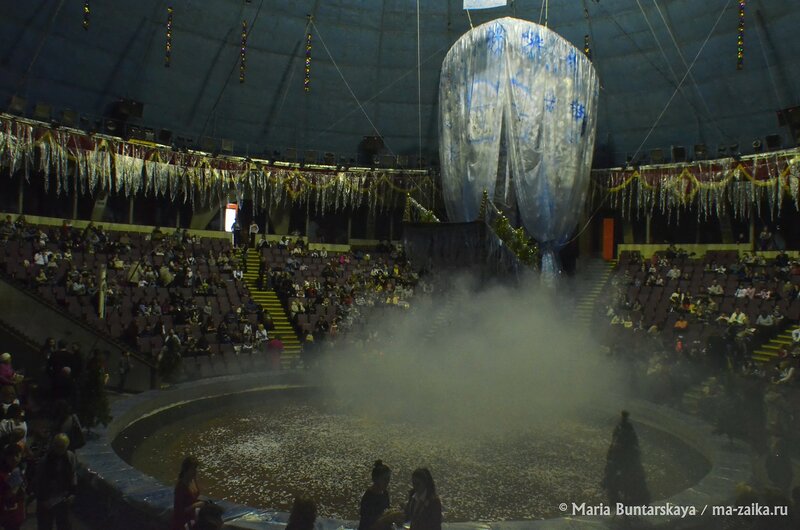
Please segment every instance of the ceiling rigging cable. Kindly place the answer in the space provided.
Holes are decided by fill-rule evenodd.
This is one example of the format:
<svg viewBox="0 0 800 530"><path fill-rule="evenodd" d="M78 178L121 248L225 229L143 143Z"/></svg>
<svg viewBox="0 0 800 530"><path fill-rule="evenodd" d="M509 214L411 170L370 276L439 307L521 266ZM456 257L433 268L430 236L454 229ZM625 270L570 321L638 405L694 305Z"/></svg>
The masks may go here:
<svg viewBox="0 0 800 530"><path fill-rule="evenodd" d="M46 32L45 31L25 72L21 78L17 86L17 93L27 80L40 54L45 43L51 34L54 28L55 21L63 6L65 0L60 0L50 19Z"/></svg>
<svg viewBox="0 0 800 530"><path fill-rule="evenodd" d="M416 12L417 34L417 71L418 105L418 156L417 160L419 165L421 164L422 156L422 127L421 80L421 43L420 20L420 4L419 0L416 0Z"/></svg>
<svg viewBox="0 0 800 530"><path fill-rule="evenodd" d="M208 114L203 126L200 136L201 137L205 136L210 120L215 116L216 110L221 100L234 73L240 64L240 57L237 53L236 59L233 63L226 79L217 97ZM264 0L261 1L251 21L247 26L247 35L252 33L260 14L264 4Z"/></svg>
<svg viewBox="0 0 800 530"><path fill-rule="evenodd" d="M338 65L330 52L322 35L312 18L311 23L324 49L348 90L372 128L379 137L383 138L383 135L379 131L350 86ZM384 145L393 156L397 156L391 148L384 140Z"/></svg>
<svg viewBox="0 0 800 530"><path fill-rule="evenodd" d="M288 95L296 68L289 68L289 72L290 72L288 80L285 85L282 97L273 120L274 123L278 123L280 116ZM304 39L309 32L311 25L312 15L309 15L303 34ZM289 64L295 61L296 56L293 54L289 58Z"/></svg>
<svg viewBox="0 0 800 530"><path fill-rule="evenodd" d="M760 46L767 69L768 76L770 80L771 87L773 90L778 108L786 108L779 93L778 86L773 72L772 63L767 56L764 39L762 37L762 30L760 22L757 22L753 25L755 26Z"/></svg>
<svg viewBox="0 0 800 530"><path fill-rule="evenodd" d="M686 73L680 81L653 124L645 137L634 154L632 160L636 160L637 157L671 104L683 84L691 72L692 69L708 43L713 33L716 29L722 17L729 7L732 0L728 0L716 20L693 60L689 66Z"/></svg>
<svg viewBox="0 0 800 530"><path fill-rule="evenodd" d="M416 72L416 68L411 68L367 99L362 102L365 104L370 103L395 85L409 76ZM319 132L312 140L328 132L337 125L359 109L355 108L350 110L347 112L342 114L334 121ZM422 64L425 64L432 59L444 51L449 48L449 44L445 44L422 60Z"/></svg>
<svg viewBox="0 0 800 530"><path fill-rule="evenodd" d="M548 24L549 4L549 0L543 0L542 5L540 11L539 21L539 25L542 25L542 21L544 16L544 25L546 28Z"/></svg>
<svg viewBox="0 0 800 530"><path fill-rule="evenodd" d="M695 78L693 73L689 73L689 78L693 85L702 105L709 122L719 131L723 138L727 139L731 136L725 132L715 118ZM682 62L684 67L688 69L688 64L684 56L675 36L660 7L657 0L652 0L661 19ZM651 27L651 31L655 39L655 34Z"/></svg>

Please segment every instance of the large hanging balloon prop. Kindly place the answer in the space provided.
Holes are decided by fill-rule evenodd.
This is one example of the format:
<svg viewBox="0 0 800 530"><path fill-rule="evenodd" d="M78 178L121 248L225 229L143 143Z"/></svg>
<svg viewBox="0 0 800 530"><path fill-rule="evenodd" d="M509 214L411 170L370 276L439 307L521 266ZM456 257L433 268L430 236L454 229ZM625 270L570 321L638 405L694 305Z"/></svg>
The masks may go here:
<svg viewBox="0 0 800 530"><path fill-rule="evenodd" d="M594 144L599 83L595 71L588 57L562 37L544 26L512 18L502 18L477 27L460 38L449 51L442 67L440 87L440 150L444 199L449 219L458 223L477 219L483 190L493 197L501 144L505 144L521 217L528 232L541 243L543 273L553 274L559 271L555 253L573 234L586 199Z"/></svg>

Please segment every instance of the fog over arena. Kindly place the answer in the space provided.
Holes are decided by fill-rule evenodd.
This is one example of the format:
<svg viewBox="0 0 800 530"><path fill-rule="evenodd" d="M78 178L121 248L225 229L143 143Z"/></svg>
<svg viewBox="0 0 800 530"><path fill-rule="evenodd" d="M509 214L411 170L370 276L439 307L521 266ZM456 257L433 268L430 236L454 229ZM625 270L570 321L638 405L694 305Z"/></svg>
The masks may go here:
<svg viewBox="0 0 800 530"><path fill-rule="evenodd" d="M445 295L452 301L446 311L436 299L416 300L414 306L401 317L370 320L367 329L378 336L379 351L355 351L332 356L322 371L322 385L354 412L473 431L514 429L525 423L548 422L604 406L610 396L620 397L623 375L612 363L603 362L603 354L582 326L573 320L563 298L559 299L536 280L524 281L517 289L498 285L480 286L475 279L463 276L452 283L452 291ZM438 326L435 333L429 332L433 326Z"/></svg>

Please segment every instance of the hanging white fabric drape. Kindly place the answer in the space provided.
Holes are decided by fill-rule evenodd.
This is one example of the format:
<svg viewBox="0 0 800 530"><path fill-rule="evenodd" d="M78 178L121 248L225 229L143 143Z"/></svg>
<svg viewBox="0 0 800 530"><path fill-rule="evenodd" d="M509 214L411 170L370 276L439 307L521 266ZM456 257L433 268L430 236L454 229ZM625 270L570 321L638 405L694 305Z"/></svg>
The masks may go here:
<svg viewBox="0 0 800 530"><path fill-rule="evenodd" d="M486 46L485 24L462 36L449 51L443 65L440 82L440 151L444 197L449 219L455 222L473 221L477 218L483 190L493 193L499 157L503 112L503 105L499 103L505 99L505 67L503 59L503 44L499 37L493 44Z"/></svg>
<svg viewBox="0 0 800 530"><path fill-rule="evenodd" d="M440 88L440 144L443 190L449 218L453 221L476 220L483 189L493 196L501 138L505 141L521 217L527 231L543 245L545 263L553 260L555 251L569 239L575 228L586 198L594 144L599 84L594 68L588 58L564 38L542 25L511 18L502 18L477 27L460 38L448 53L443 65Z"/></svg>

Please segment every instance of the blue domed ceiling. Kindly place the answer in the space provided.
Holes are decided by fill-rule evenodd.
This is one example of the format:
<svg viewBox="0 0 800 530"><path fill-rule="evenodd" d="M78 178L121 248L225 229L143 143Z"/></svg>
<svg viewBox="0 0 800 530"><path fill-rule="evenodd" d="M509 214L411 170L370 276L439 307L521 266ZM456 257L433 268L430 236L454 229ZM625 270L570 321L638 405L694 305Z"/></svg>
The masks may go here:
<svg viewBox="0 0 800 530"><path fill-rule="evenodd" d="M236 152L259 156L288 148L332 151L346 157L354 156L364 135L383 135L388 153L415 155L419 149L418 118L421 111L423 152L430 158L437 152L438 80L442 61L451 44L471 26L460 0L420 0L421 107L418 103L417 66L417 0L140 0L134 1L90 0L90 28L82 28L83 2L79 0L0 0L0 93L3 109L12 94L26 99L29 113L35 102L48 103L57 112L67 107L86 115L103 116L113 101L123 97L144 102L143 126L172 129L175 136L224 138L234 140ZM778 128L777 109L798 105L800 4L795 0L748 0L746 6L744 69L736 70L736 48L739 2L730 0L553 0L548 7L548 25L582 49L585 35L590 35L592 56L602 83L597 143L614 153L616 163L637 150L662 110L664 115L642 149L704 143L713 152L717 146L738 143L747 148L755 137L781 132L788 143L789 133ZM507 15L539 22L543 0L516 0L510 7L471 12L473 25ZM310 93L303 90L307 16L314 15ZM242 21L249 24L245 83L239 83L239 55ZM167 7L174 8L171 67L164 66ZM663 109L696 56L696 64L668 108Z"/></svg>

